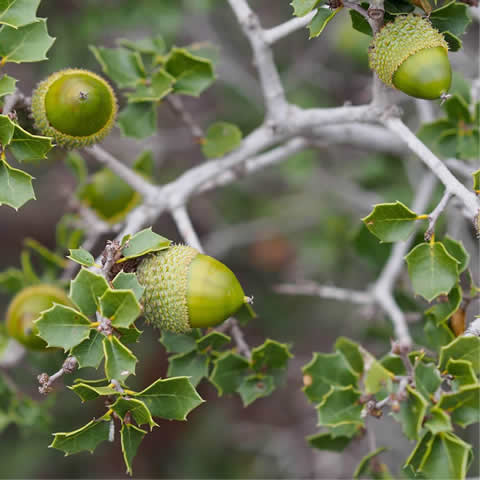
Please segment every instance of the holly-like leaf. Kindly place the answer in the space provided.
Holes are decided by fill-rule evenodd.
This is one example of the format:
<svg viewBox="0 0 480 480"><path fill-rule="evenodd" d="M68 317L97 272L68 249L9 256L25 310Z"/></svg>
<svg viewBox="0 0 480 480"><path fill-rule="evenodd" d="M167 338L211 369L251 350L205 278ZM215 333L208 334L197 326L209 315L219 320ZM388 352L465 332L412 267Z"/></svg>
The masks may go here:
<svg viewBox="0 0 480 480"><path fill-rule="evenodd" d="M446 324L436 325L436 320L432 317L428 316L424 326L424 330L426 339L426 345L433 350L438 351L441 347L446 345L450 343L455 337L452 331Z"/></svg>
<svg viewBox="0 0 480 480"><path fill-rule="evenodd" d="M373 36L373 33L371 27L365 17L365 16L355 10L349 9L350 19L351 17L352 28L366 35ZM368 2L363 4L368 8Z"/></svg>
<svg viewBox="0 0 480 480"><path fill-rule="evenodd" d="M324 3L324 1L316 0L293 0L290 4L294 10L294 15L298 17L304 16L312 10L320 3Z"/></svg>
<svg viewBox="0 0 480 480"><path fill-rule="evenodd" d="M11 142L15 128L15 125L10 118L6 115L0 115L0 143L4 148Z"/></svg>
<svg viewBox="0 0 480 480"><path fill-rule="evenodd" d="M139 52L145 54L158 55L162 55L165 53L166 49L165 41L161 35L157 35L154 37L148 37L136 40L124 39L118 39L117 42L120 45L125 47Z"/></svg>
<svg viewBox="0 0 480 480"><path fill-rule="evenodd" d="M480 169L472 173L473 180L474 186L473 184L473 189L478 193L480 193Z"/></svg>
<svg viewBox="0 0 480 480"><path fill-rule="evenodd" d="M92 400L101 396L117 396L121 394L111 386L95 386L80 382L68 387L78 395L83 402L87 401Z"/></svg>
<svg viewBox="0 0 480 480"><path fill-rule="evenodd" d="M123 48L109 48L90 46L89 48L101 66L104 73L108 76L121 88L134 87L142 82L145 76L143 66L140 55L136 52L132 52Z"/></svg>
<svg viewBox="0 0 480 480"><path fill-rule="evenodd" d="M444 106L443 106L451 123L457 124L462 123L466 123L468 124L472 122L471 114L470 113L468 104L465 99L458 94L454 94L445 102Z"/></svg>
<svg viewBox="0 0 480 480"><path fill-rule="evenodd" d="M157 120L155 104L151 102L135 102L133 103L128 103L124 109L119 114L117 118L118 124L124 136L132 137L140 140L149 137L154 134L157 128Z"/></svg>
<svg viewBox="0 0 480 480"><path fill-rule="evenodd" d="M115 379L118 381L123 381L131 374L135 374L135 367L137 359L130 350L126 347L114 336L113 336L103 338L103 344L105 359L105 375L110 380Z"/></svg>
<svg viewBox="0 0 480 480"><path fill-rule="evenodd" d="M66 351L74 347L89 337L91 326L90 321L80 312L70 307L62 305L56 304L53 307L43 312L39 319L35 321L39 336L46 341L49 347L58 347L62 348Z"/></svg>
<svg viewBox="0 0 480 480"><path fill-rule="evenodd" d="M30 24L37 21L36 13L40 0L8 0L2 2L0 5L0 24L4 24L14 28L17 28L24 25Z"/></svg>
<svg viewBox="0 0 480 480"><path fill-rule="evenodd" d="M11 142L8 147L12 154L13 154L17 161L22 162L34 162L40 160L45 159L48 152L53 148L52 138L38 135L34 135L28 132L16 124Z"/></svg>
<svg viewBox="0 0 480 480"><path fill-rule="evenodd" d="M213 350L217 350L222 347L229 343L232 340L229 336L217 331L213 331L196 340L197 345L199 350L202 351Z"/></svg>
<svg viewBox="0 0 480 480"><path fill-rule="evenodd" d="M394 417L402 426L403 431L406 437L411 440L417 439L422 427L423 419L427 411L428 403L420 393L408 386L407 387L407 394L408 392L407 400L401 401L400 412L392 414Z"/></svg>
<svg viewBox="0 0 480 480"><path fill-rule="evenodd" d="M435 435L436 434L441 432L445 432L452 431L453 429L450 417L446 412L437 406L431 408L427 418L429 419L425 423L425 427Z"/></svg>
<svg viewBox="0 0 480 480"><path fill-rule="evenodd" d="M366 217L362 219L369 230L383 242L392 242L406 240L412 232L414 228L414 222L417 218L417 214L412 211L402 203L398 201L394 203L387 203L375 205L373 211Z"/></svg>
<svg viewBox="0 0 480 480"><path fill-rule="evenodd" d="M79 264L87 267L91 267L95 265L95 261L91 253L86 250L82 248L76 249L70 249L70 254L66 257Z"/></svg>
<svg viewBox="0 0 480 480"><path fill-rule="evenodd" d="M338 337L335 344L335 350L341 352L348 362L353 371L359 374L363 373L364 367L364 363L362 355L359 348L359 345L351 340L345 337Z"/></svg>
<svg viewBox="0 0 480 480"><path fill-rule="evenodd" d="M477 384L477 378L473 369L471 362L466 360L456 360L449 358L447 365L446 370L448 374L454 377L453 384L454 388L458 389L464 386Z"/></svg>
<svg viewBox="0 0 480 480"><path fill-rule="evenodd" d="M141 286L138 280L136 275L132 273L126 273L122 271L115 276L112 282L113 287L118 290L132 290L137 300L140 300L144 292L145 288Z"/></svg>
<svg viewBox="0 0 480 480"><path fill-rule="evenodd" d="M143 332L138 329L133 323L129 328L116 327L116 331L121 335L121 339L122 343L126 344L137 343L139 337Z"/></svg>
<svg viewBox="0 0 480 480"><path fill-rule="evenodd" d="M428 431L417 444L406 462L405 467L409 468L415 473L420 473L427 478L447 478L463 480L465 478L471 452L471 446L452 433L446 432L441 432L435 435Z"/></svg>
<svg viewBox="0 0 480 480"><path fill-rule="evenodd" d="M470 258L469 254L464 247L462 242L454 239L449 236L445 236L442 242L445 247L450 255L454 257L459 262L458 270L461 274L467 267L469 263Z"/></svg>
<svg viewBox="0 0 480 480"><path fill-rule="evenodd" d="M247 359L230 351L228 351L217 359L213 370L210 377L210 380L217 389L219 395L234 393L238 388L242 382L245 375L249 367L249 363Z"/></svg>
<svg viewBox="0 0 480 480"><path fill-rule="evenodd" d="M405 258L408 266L408 270L414 291L424 297L427 301L431 301L439 295L443 294L447 295L458 279L458 268L459 262L449 254L443 244L439 242L432 243L422 243L416 246Z"/></svg>
<svg viewBox="0 0 480 480"><path fill-rule="evenodd" d="M441 348L439 358L439 368L442 373L445 370L450 359L459 360L464 360L470 362L475 373L480 374L480 338L475 336L462 336L455 339L450 343Z"/></svg>
<svg viewBox="0 0 480 480"><path fill-rule="evenodd" d="M287 367L288 359L293 356L290 352L287 344L282 344L276 341L268 339L263 344L253 349L252 354L251 363L253 368L258 371L263 370L269 371L273 369L284 369Z"/></svg>
<svg viewBox="0 0 480 480"><path fill-rule="evenodd" d="M430 400L442 382L439 371L434 364L426 364L422 362L418 362L415 368L415 384L417 389L420 393L425 399Z"/></svg>
<svg viewBox="0 0 480 480"><path fill-rule="evenodd" d="M17 79L13 78L6 74L4 74L0 79L0 97L2 97L6 95L11 94L15 92Z"/></svg>
<svg viewBox="0 0 480 480"><path fill-rule="evenodd" d="M453 0L450 2L445 4L439 8L432 11L430 18L432 25L441 32L448 32L456 36L459 36L464 34L467 27L471 22L471 18L468 14L468 7L466 4L457 2Z"/></svg>
<svg viewBox="0 0 480 480"><path fill-rule="evenodd" d="M399 15L412 12L415 8L409 1L405 0L385 0L384 5L385 11L392 15Z"/></svg>
<svg viewBox="0 0 480 480"><path fill-rule="evenodd" d="M102 342L104 335L95 329L92 329L90 333L89 337L73 348L71 353L77 360L80 368L89 367L97 368L104 357L103 345Z"/></svg>
<svg viewBox="0 0 480 480"><path fill-rule="evenodd" d="M203 377L208 377L209 371L209 359L207 355L199 353L199 352L195 350L185 353L180 353L169 358L169 365L167 374L169 377L188 376L192 385L196 387Z"/></svg>
<svg viewBox="0 0 480 480"><path fill-rule="evenodd" d="M0 205L5 204L17 210L30 200L35 198L35 194L32 187L32 176L21 170L10 167L6 162L0 159Z"/></svg>
<svg viewBox="0 0 480 480"><path fill-rule="evenodd" d="M320 450L325 450L339 452L343 451L348 445L351 442L352 438L347 436L337 436L333 437L331 433L320 433L313 435L309 436L306 438L308 442L311 447L316 448Z"/></svg>
<svg viewBox="0 0 480 480"><path fill-rule="evenodd" d="M83 451L88 451L92 453L101 442L108 440L109 436L109 420L102 417L101 419L91 421L82 427L74 431L66 433L55 433L54 436L55 437L50 447L55 448L64 452L66 456Z"/></svg>
<svg viewBox="0 0 480 480"><path fill-rule="evenodd" d="M379 362L375 359L371 357L370 364L366 372L364 381L367 393L374 394L384 389L390 390L393 376L393 373L388 370Z"/></svg>
<svg viewBox="0 0 480 480"><path fill-rule="evenodd" d="M115 401L115 403L109 407L122 419L129 413L139 427L147 423L152 431L154 426L158 426L152 417L150 412L144 403L138 399L132 398L128 399L121 397Z"/></svg>
<svg viewBox="0 0 480 480"><path fill-rule="evenodd" d="M73 301L84 314L88 316L93 316L99 308L99 299L109 287L104 277L93 273L86 269L82 268L70 285L70 296Z"/></svg>
<svg viewBox="0 0 480 480"><path fill-rule="evenodd" d="M115 290L107 289L100 299L100 304L102 315L111 320L112 326L117 327L127 328L137 319L141 312L141 308L134 294L131 290Z"/></svg>
<svg viewBox="0 0 480 480"><path fill-rule="evenodd" d="M209 126L202 144L202 151L207 158L211 158L220 157L233 150L240 145L242 138L242 132L236 125L225 122L216 122Z"/></svg>
<svg viewBox="0 0 480 480"><path fill-rule="evenodd" d="M171 241L153 232L150 227L137 233L129 239L128 243L124 248L122 252L124 258L129 259L134 258L158 251L166 249L170 246Z"/></svg>
<svg viewBox="0 0 480 480"><path fill-rule="evenodd" d="M337 352L332 354L314 353L312 361L302 368L305 386L303 390L312 403L317 403L321 401L332 385L343 386L356 385L358 380L358 375L354 373L349 364L341 352Z"/></svg>
<svg viewBox="0 0 480 480"><path fill-rule="evenodd" d="M147 81L138 85L135 91L128 95L128 102L134 103L137 102L157 102L161 100L173 90L173 85L175 82L175 78L161 68Z"/></svg>
<svg viewBox="0 0 480 480"><path fill-rule="evenodd" d="M42 61L47 59L46 54L52 45L55 39L47 34L46 19L40 19L36 22L17 28L10 27L5 24L0 31L0 55L2 58L2 63L13 62L13 63L32 62Z"/></svg>
<svg viewBox="0 0 480 480"><path fill-rule="evenodd" d="M457 142L457 157L461 159L474 160L478 159L480 156L480 132L478 128L468 129L464 129L460 128L458 131Z"/></svg>
<svg viewBox="0 0 480 480"><path fill-rule="evenodd" d="M187 95L198 96L207 88L212 84L215 79L212 63L210 60L191 54L188 50L181 48L172 48L164 66L167 72L177 79L174 85L174 92Z"/></svg>
<svg viewBox="0 0 480 480"><path fill-rule="evenodd" d="M197 349L196 336L196 330L194 330L187 334L179 334L167 331L162 331L162 335L160 339L165 348L168 353L187 353Z"/></svg>
<svg viewBox="0 0 480 480"><path fill-rule="evenodd" d="M480 403L480 385L476 384L477 385L467 385L461 388L456 392L443 393L438 403L438 407L446 411L450 414L451 420L464 428L471 424L480 422L480 411L479 407Z"/></svg>
<svg viewBox="0 0 480 480"><path fill-rule="evenodd" d="M387 449L384 447L380 447L366 455L362 459L355 470L353 477L355 479L369 477L375 478L377 471L375 470L372 471L371 464L372 460L376 457L381 453ZM382 476L378 478L383 478Z"/></svg>
<svg viewBox="0 0 480 480"><path fill-rule="evenodd" d="M455 285L449 293L446 301L440 301L427 310L424 314L431 316L435 321L436 325L440 325L444 323L457 311L460 306L462 298L462 293L461 289L459 285Z"/></svg>
<svg viewBox="0 0 480 480"><path fill-rule="evenodd" d="M175 378L160 379L136 395L136 398L144 402L154 417L159 417L171 420L186 420L187 415L204 401L198 394L190 382L187 377L173 377Z"/></svg>
<svg viewBox="0 0 480 480"><path fill-rule="evenodd" d="M275 387L275 380L273 376L269 375L250 375L252 376L244 377L237 390L241 397L244 408L258 399L270 395L273 391Z"/></svg>
<svg viewBox="0 0 480 480"><path fill-rule="evenodd" d="M351 423L359 425L363 425L363 421L361 414L363 407L360 401L361 393L354 389L351 385L347 387L332 386L330 390L324 397L321 403L316 407L318 415L318 425L327 426L338 426L347 423Z"/></svg>
<svg viewBox="0 0 480 480"><path fill-rule="evenodd" d="M144 437L147 432L131 424L123 423L121 431L121 440L122 452L128 475L133 475L132 466L133 459L137 452L139 446Z"/></svg>
<svg viewBox="0 0 480 480"><path fill-rule="evenodd" d="M322 33L326 26L343 7L339 7L338 9L332 10L324 8L320 8L308 26L309 30L309 39L317 37Z"/></svg>

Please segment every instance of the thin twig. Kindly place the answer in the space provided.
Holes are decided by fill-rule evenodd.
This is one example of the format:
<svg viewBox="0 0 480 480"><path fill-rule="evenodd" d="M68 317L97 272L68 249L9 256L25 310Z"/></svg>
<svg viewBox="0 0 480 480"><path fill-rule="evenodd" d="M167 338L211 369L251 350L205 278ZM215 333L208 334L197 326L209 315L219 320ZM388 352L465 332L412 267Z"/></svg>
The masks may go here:
<svg viewBox="0 0 480 480"><path fill-rule="evenodd" d="M452 194L446 189L440 201L434 209L429 215L429 224L427 229L424 235L425 241L430 241L433 237L436 223L441 213L443 212L452 196Z"/></svg>
<svg viewBox="0 0 480 480"><path fill-rule="evenodd" d="M272 28L264 30L264 37L266 42L270 45L287 36L296 31L306 27L316 15L318 10L314 9L303 17L294 18L276 26Z"/></svg>
<svg viewBox="0 0 480 480"><path fill-rule="evenodd" d="M347 289L330 286L320 285L312 283L302 285L290 284L280 284L273 287L273 290L277 293L291 295L301 295L318 296L323 298L341 301L347 301L359 304L371 304L373 301L372 293Z"/></svg>
<svg viewBox="0 0 480 480"><path fill-rule="evenodd" d="M53 389L53 384L60 378L65 374L71 373L77 368L78 364L77 359L72 356L68 356L65 360L62 366L59 371L54 374L50 376L45 373L40 374L37 378L40 384L39 389L40 394L46 394L50 393Z"/></svg>
<svg viewBox="0 0 480 480"><path fill-rule="evenodd" d="M198 125L191 114L186 110L180 97L173 95L169 95L164 99L174 113L176 114L187 127L190 131L196 143L202 143L203 139L205 135L202 128Z"/></svg>
<svg viewBox="0 0 480 480"><path fill-rule="evenodd" d="M201 252L203 252L203 248L186 209L183 205L172 210L172 215L175 222L179 231L187 244L195 248Z"/></svg>

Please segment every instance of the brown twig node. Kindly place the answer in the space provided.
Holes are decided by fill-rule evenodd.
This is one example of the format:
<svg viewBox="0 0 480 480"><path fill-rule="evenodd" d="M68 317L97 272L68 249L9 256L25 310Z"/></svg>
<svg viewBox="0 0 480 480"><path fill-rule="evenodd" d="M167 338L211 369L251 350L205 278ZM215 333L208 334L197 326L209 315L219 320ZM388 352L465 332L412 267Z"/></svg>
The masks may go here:
<svg viewBox="0 0 480 480"><path fill-rule="evenodd" d="M78 367L78 362L76 358L72 356L68 356L65 360L60 370L54 374L50 376L45 373L41 373L37 378L40 385L39 388L39 392L45 395L49 393L53 390L52 384L65 374L71 373Z"/></svg>

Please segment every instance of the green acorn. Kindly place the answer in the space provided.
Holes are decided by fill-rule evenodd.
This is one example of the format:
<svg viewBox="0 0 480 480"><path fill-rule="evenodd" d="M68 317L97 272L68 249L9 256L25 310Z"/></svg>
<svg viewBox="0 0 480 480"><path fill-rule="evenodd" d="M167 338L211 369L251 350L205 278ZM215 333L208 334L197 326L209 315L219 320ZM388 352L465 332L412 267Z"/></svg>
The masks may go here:
<svg viewBox="0 0 480 480"><path fill-rule="evenodd" d="M448 45L442 34L437 31L428 20L416 15L410 14L397 16L394 21L385 25L375 37L370 46L369 53L369 60L370 66L384 83L398 89L411 96L426 99L435 99L441 97L447 93L451 84L452 73L448 55Z"/></svg>
<svg viewBox="0 0 480 480"><path fill-rule="evenodd" d="M114 124L117 111L117 103L115 95L111 87L104 79L92 72L80 69L67 69L52 74L38 85L32 95L32 112L36 127L43 135L53 137L58 145L68 148L81 148L101 141L110 131Z"/></svg>
<svg viewBox="0 0 480 480"><path fill-rule="evenodd" d="M70 299L64 291L56 286L45 284L41 284L27 287L20 291L12 300L7 310L6 319L6 325L8 334L30 350L46 350L46 342L37 335L38 331L34 323L40 316L42 312L52 307L55 303L63 305L72 306Z"/></svg>
<svg viewBox="0 0 480 480"><path fill-rule="evenodd" d="M187 332L194 328L212 327L221 323L251 301L245 295L241 286L233 272L221 262L209 256L202 254L191 246L176 245L145 258L137 269L137 278L145 289L142 300L146 319L158 328L179 333Z"/></svg>

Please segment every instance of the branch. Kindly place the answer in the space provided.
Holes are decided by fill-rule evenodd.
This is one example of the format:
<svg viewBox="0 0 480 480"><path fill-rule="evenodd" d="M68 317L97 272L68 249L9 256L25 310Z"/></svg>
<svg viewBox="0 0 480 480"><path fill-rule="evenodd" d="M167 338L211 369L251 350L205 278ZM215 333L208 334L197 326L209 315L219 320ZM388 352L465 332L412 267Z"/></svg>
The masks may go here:
<svg viewBox="0 0 480 480"><path fill-rule="evenodd" d="M171 211L171 213L179 231L187 244L194 248L203 253L203 248L195 230L185 207L181 206Z"/></svg>
<svg viewBox="0 0 480 480"><path fill-rule="evenodd" d="M165 98L166 103L169 105L172 110L181 120L189 129L196 143L201 143L205 135L202 128L197 124L191 114L185 109L181 98L173 95L167 95Z"/></svg>
<svg viewBox="0 0 480 480"><path fill-rule="evenodd" d="M328 299L343 301L347 301L359 304L371 304L373 301L372 293L347 289L330 286L325 286L312 283L302 285L290 284L280 284L273 287L273 290L277 293L291 295L301 295L316 296Z"/></svg>
<svg viewBox="0 0 480 480"><path fill-rule="evenodd" d="M135 190L141 194L146 202L150 201L155 195L156 189L153 185L146 181L144 178L122 163L112 155L99 146L95 145L90 147L86 147L85 151L92 155L97 161L105 165L127 183Z"/></svg>
<svg viewBox="0 0 480 480"><path fill-rule="evenodd" d="M264 38L267 44L271 45L281 39L296 31L301 29L307 26L315 16L318 10L314 9L303 17L294 18L283 23L275 27L268 29L264 30Z"/></svg>
<svg viewBox="0 0 480 480"><path fill-rule="evenodd" d="M257 16L250 8L246 0L228 0L231 7L244 33L247 37L252 47L255 65L258 72L265 102L268 118L275 121L283 119L288 109L288 105L278 71L274 61L272 52L267 41L259 20Z"/></svg>
<svg viewBox="0 0 480 480"><path fill-rule="evenodd" d="M429 224L427 229L424 235L425 241L429 241L433 238L434 234L435 225L441 213L443 212L452 196L452 194L446 189L440 201L435 208L430 214L428 218L429 218Z"/></svg>
<svg viewBox="0 0 480 480"><path fill-rule="evenodd" d="M464 185L457 180L446 166L440 161L438 157L431 152L399 118L394 117L390 117L383 121L387 128L398 135L401 139L405 141L409 149L417 155L422 161L440 180L450 192L460 198L473 218L477 215L480 208L480 205L474 193L469 191Z"/></svg>
<svg viewBox="0 0 480 480"><path fill-rule="evenodd" d="M52 385L60 378L65 374L71 373L78 367L78 363L75 357L69 355L65 360L62 366L59 371L54 374L50 376L45 373L40 374L37 378L40 384L39 389L40 394L48 394L53 390Z"/></svg>

